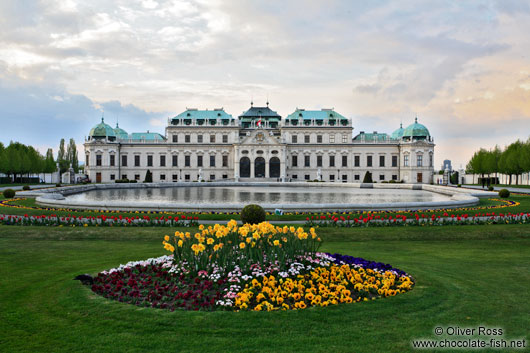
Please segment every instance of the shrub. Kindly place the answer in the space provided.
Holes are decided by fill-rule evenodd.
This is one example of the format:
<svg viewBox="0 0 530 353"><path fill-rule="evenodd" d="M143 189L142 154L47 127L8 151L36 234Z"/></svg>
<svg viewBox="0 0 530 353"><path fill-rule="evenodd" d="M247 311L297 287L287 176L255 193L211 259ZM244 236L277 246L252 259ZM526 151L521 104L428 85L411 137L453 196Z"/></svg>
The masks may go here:
<svg viewBox="0 0 530 353"><path fill-rule="evenodd" d="M4 197L10 199L8 198L12 198L14 197L16 192L12 189L6 189L3 191L3 195Z"/></svg>
<svg viewBox="0 0 530 353"><path fill-rule="evenodd" d="M363 182L364 183L373 183L372 178L371 172L367 171L364 177Z"/></svg>
<svg viewBox="0 0 530 353"><path fill-rule="evenodd" d="M58 183L57 182L56 187L61 187L61 185L62 184Z"/></svg>
<svg viewBox="0 0 530 353"><path fill-rule="evenodd" d="M488 188L489 191L493 191L494 189L494 187L490 185Z"/></svg>
<svg viewBox="0 0 530 353"><path fill-rule="evenodd" d="M457 184L457 187L461 187L462 185L461 184Z"/></svg>
<svg viewBox="0 0 530 353"><path fill-rule="evenodd" d="M240 216L241 216L241 220L243 224L258 224L265 221L266 217L266 215L265 210L260 206L255 204L251 204L246 206L242 209Z"/></svg>
<svg viewBox="0 0 530 353"><path fill-rule="evenodd" d="M149 169L148 169L146 173L146 174L145 178L144 183L151 183L152 181L152 174Z"/></svg>
<svg viewBox="0 0 530 353"><path fill-rule="evenodd" d="M26 191L29 190L30 190L30 186L26 185L24 185L22 189Z"/></svg>
<svg viewBox="0 0 530 353"><path fill-rule="evenodd" d="M509 190L505 189L501 189L498 194L502 198L507 198L511 195L510 194Z"/></svg>

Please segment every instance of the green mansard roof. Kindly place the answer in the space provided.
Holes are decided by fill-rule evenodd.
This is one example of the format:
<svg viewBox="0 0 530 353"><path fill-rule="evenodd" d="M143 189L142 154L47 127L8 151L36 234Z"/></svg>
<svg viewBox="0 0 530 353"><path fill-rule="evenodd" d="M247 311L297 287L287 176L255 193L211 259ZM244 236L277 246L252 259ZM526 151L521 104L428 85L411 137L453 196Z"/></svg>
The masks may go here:
<svg viewBox="0 0 530 353"><path fill-rule="evenodd" d="M364 136L364 142L375 142L373 141L381 142L385 141L389 138L388 134L384 133L367 133L361 132L352 139L355 141L361 141Z"/></svg>
<svg viewBox="0 0 530 353"><path fill-rule="evenodd" d="M233 119L232 115L228 114L221 108L220 109L208 110L188 109L185 111L172 118L172 120L185 119L200 119L198 120L205 119L210 120L217 119L228 120Z"/></svg>
<svg viewBox="0 0 530 353"><path fill-rule="evenodd" d="M157 141L161 141L165 140L164 136L158 133L153 133L148 131L146 132L141 132L133 133L130 135L130 139L133 140Z"/></svg>
<svg viewBox="0 0 530 353"><path fill-rule="evenodd" d="M348 120L347 118L331 109L314 110L296 109L296 111L286 117L286 120L294 119L315 120L324 120L328 119L332 120L336 119L343 120Z"/></svg>

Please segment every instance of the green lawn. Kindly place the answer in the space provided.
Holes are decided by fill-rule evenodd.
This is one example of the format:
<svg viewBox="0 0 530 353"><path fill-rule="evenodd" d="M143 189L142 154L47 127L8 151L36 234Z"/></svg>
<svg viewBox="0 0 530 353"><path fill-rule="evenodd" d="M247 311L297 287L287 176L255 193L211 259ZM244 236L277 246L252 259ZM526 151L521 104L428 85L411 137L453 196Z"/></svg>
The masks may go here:
<svg viewBox="0 0 530 353"><path fill-rule="evenodd" d="M371 302L287 312L169 312L113 302L97 296L72 278L79 273L93 273L130 261L164 254L160 239L169 229L151 228L61 228L0 226L0 352L34 351L43 352L129 352L224 351L260 352L269 351L354 352L398 352L411 351L411 339L423 337L434 338L433 327L452 325L471 327L481 324L505 329L505 338L527 337L530 324L530 225L496 225L492 226L466 226L342 229L322 229L318 231L324 240L323 250L343 253L389 263L408 272L416 278L417 284L411 292Z"/></svg>
<svg viewBox="0 0 530 353"><path fill-rule="evenodd" d="M506 187L519 188L523 188L530 189L530 185L526 184L522 184L516 185L514 180L514 183L510 184L491 184L492 186L497 187ZM464 187L468 185L481 186L483 185L481 184L465 184Z"/></svg>
<svg viewBox="0 0 530 353"><path fill-rule="evenodd" d="M520 205L515 207L504 207L496 209L483 209L484 207L499 206L505 206L503 202L490 199L481 199L478 206L463 209L428 211L430 210L420 211L418 213L442 215L446 212L450 214L468 214L473 215L478 212L480 213L491 212L526 212L530 211L530 196L520 195L511 195L509 199L520 203ZM40 207L32 197L26 199L13 202L11 204L20 206L23 208L5 207L0 207L0 213L21 215L25 214L36 215L45 215L56 214L61 216L65 216L69 214L88 216L96 216L102 214L110 215L119 213L104 213L96 211L78 211L54 209L49 210L43 209L30 209L33 207ZM186 214L197 216L201 219L207 219L225 221L232 219L240 220L239 214ZM266 219L276 221L304 220L309 216L302 214L293 214L281 216L271 215ZM153 214L133 212L122 212L121 215L126 216L141 216L147 214L153 217ZM397 212L385 212L380 215L395 216ZM400 213L408 216L409 218L414 216L414 213ZM174 215L176 213L168 212L164 215ZM0 196L0 201L6 199Z"/></svg>

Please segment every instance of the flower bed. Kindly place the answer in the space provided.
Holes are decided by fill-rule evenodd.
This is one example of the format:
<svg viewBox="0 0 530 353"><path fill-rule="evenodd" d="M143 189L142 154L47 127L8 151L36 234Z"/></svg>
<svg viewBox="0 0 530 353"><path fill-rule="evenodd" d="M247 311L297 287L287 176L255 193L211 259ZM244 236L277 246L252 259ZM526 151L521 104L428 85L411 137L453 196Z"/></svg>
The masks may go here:
<svg viewBox="0 0 530 353"><path fill-rule="evenodd" d="M245 225L238 227L236 221L231 221L225 226L217 225L206 228L201 226L200 232L193 235L177 231L174 236L165 236L163 242L165 249L171 251L172 255L133 262L99 273L95 278L91 290L107 298L142 306L168 309L205 310L293 310L316 306L324 306L372 300L382 297L392 296L411 290L415 284L413 278L406 273L389 265L344 255L317 252L320 240L313 228L306 232L303 228L285 227L275 227L265 222L258 225Z"/></svg>
<svg viewBox="0 0 530 353"><path fill-rule="evenodd" d="M305 226L314 227L363 227L374 226L378 227L391 226L429 226L452 225L467 225L490 224L530 224L530 213L521 212L519 213L492 213L478 213L473 215L463 214L452 214L444 213L442 216L438 215L414 214L412 218L402 215L389 216L373 215L370 214L358 217L330 215L314 217L307 217Z"/></svg>
<svg viewBox="0 0 530 353"><path fill-rule="evenodd" d="M170 216L164 217L165 216L156 217L142 216L130 217L101 215L97 216L79 216L73 215L63 216L51 215L31 216L27 214L23 215L0 215L0 224L5 225L18 225L22 226L27 225L62 226L138 226L154 226L193 227L198 226L198 217L186 216L174 217Z"/></svg>

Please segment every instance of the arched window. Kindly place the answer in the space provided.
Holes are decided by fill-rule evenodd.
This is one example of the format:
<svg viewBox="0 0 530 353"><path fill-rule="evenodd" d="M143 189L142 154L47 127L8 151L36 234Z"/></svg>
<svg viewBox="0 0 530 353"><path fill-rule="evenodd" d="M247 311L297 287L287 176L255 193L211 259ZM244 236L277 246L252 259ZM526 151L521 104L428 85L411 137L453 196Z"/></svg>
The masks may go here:
<svg viewBox="0 0 530 353"><path fill-rule="evenodd" d="M256 178L266 177L265 176L265 160L263 157L259 157L255 159L255 164L254 168L255 168L254 174Z"/></svg>
<svg viewBox="0 0 530 353"><path fill-rule="evenodd" d="M241 157L239 165L240 169L239 173L241 178L249 178L250 176L250 159L247 157Z"/></svg>
<svg viewBox="0 0 530 353"><path fill-rule="evenodd" d="M279 178L280 176L280 159L277 157L272 157L269 162L269 176L272 178Z"/></svg>

